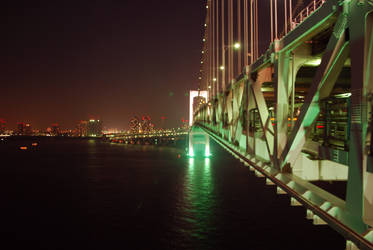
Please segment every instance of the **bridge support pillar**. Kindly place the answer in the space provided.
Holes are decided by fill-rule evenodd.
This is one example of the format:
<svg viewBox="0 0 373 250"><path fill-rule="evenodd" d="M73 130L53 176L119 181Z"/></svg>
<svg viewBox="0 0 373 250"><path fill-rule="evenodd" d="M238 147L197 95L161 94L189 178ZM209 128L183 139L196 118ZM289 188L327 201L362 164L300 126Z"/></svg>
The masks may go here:
<svg viewBox="0 0 373 250"><path fill-rule="evenodd" d="M253 156L255 155L255 133L251 128L252 124L249 123L253 121L252 120L251 114L252 114L251 110L255 110L256 106L255 102L250 101L254 99L254 95L252 89L250 85L250 81L248 80L246 81L246 85L247 91L246 89L247 97L247 104L244 108L247 110L246 115L247 120L246 131L246 152Z"/></svg>
<svg viewBox="0 0 373 250"><path fill-rule="evenodd" d="M349 50L348 43L345 39L345 32L346 24L343 15L340 16L334 29L334 32L329 41L325 52L322 57L321 63L312 82L310 89L301 108L301 111L294 128L291 133L288 139L285 147L281 155L281 160L283 165L289 163L293 167L306 141L306 138L309 133L312 126L320 111L319 102L321 96L325 97L329 95L333 88L336 80L347 58Z"/></svg>
<svg viewBox="0 0 373 250"><path fill-rule="evenodd" d="M268 82L272 81L272 67L268 67L251 76L251 88L254 98L257 109L259 114L261 126L263 130L266 146L269 157L269 159L273 160L273 155L274 135L274 131L269 112L264 96L261 90L262 85L264 82Z"/></svg>
<svg viewBox="0 0 373 250"><path fill-rule="evenodd" d="M277 59L275 62L275 98L276 102L274 119L275 123L274 156L275 154L277 160L275 163L275 168L282 169L286 163L281 161L281 156L286 146L288 139L288 131L289 127L293 128L294 124L295 110L295 86L296 76L299 69L305 62L311 58L311 45L303 43L291 50L280 50L277 54ZM278 45L278 49L282 49Z"/></svg>
<svg viewBox="0 0 373 250"><path fill-rule="evenodd" d="M290 53L287 51L281 51L283 52L278 52L277 57L278 57L275 63L275 82L274 87L276 104L274 108L275 113L273 117L274 119L275 136L274 139L274 164L277 169L281 169L281 163L279 162L281 154L286 146L288 130L289 103L289 85L292 85L292 80L289 79Z"/></svg>
<svg viewBox="0 0 373 250"><path fill-rule="evenodd" d="M368 160L372 158L371 153L367 146L371 138L368 138L368 123L372 124L372 114L368 112L371 111L373 90L373 75L372 71L373 65L373 4L368 2L361 4L357 1L351 1L350 5L349 26L351 45L351 63L354 67L351 67L351 109L350 116L351 124L349 132L350 134L349 151L349 167L346 203L347 209L355 216L362 218L364 222L373 227L373 170L368 168Z"/></svg>
<svg viewBox="0 0 373 250"><path fill-rule="evenodd" d="M210 148L210 142L209 135L201 129L199 128L193 128L189 133L189 137L188 141L189 143L188 156L190 157L194 157L202 153L204 157L208 157L211 155ZM202 145L204 146L204 150L199 150L194 147L198 145Z"/></svg>

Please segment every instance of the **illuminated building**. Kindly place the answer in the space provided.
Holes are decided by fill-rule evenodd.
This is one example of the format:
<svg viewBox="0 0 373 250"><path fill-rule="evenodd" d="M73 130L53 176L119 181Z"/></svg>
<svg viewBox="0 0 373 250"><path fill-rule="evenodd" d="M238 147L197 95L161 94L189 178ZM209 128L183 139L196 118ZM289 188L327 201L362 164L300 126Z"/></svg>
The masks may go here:
<svg viewBox="0 0 373 250"><path fill-rule="evenodd" d="M102 121L100 120L91 119L88 121L87 132L87 136L94 137L98 137L102 136Z"/></svg>
<svg viewBox="0 0 373 250"><path fill-rule="evenodd" d="M32 128L30 123L25 123L21 122L17 124L17 125L16 135L25 135L29 136L33 135L33 133Z"/></svg>
<svg viewBox="0 0 373 250"><path fill-rule="evenodd" d="M30 136L33 134L32 128L31 125L32 124L26 123L25 126L24 134Z"/></svg>
<svg viewBox="0 0 373 250"><path fill-rule="evenodd" d="M51 131L51 135L55 136L59 136L61 134L60 130L59 125L58 123L54 123L53 125L52 123Z"/></svg>
<svg viewBox="0 0 373 250"><path fill-rule="evenodd" d="M77 126L77 136L82 137L84 137L88 135L88 122L86 121L80 121L80 122Z"/></svg>
<svg viewBox="0 0 373 250"><path fill-rule="evenodd" d="M22 122L18 123L17 126L16 135L24 135L25 129L25 124Z"/></svg>

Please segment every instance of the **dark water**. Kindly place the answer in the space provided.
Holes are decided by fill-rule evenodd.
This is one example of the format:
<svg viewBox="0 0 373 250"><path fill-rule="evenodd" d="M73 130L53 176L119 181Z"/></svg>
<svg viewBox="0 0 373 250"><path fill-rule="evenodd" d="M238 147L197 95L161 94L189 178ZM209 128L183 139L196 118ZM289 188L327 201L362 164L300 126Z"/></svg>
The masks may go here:
<svg viewBox="0 0 373 250"><path fill-rule="evenodd" d="M306 220L304 207L289 207L289 197L276 195L275 188L264 184L264 179L256 178L248 169L213 142L211 148L213 155L210 159L191 159L178 155L184 153L184 147L172 148L152 146L130 146L106 143L95 140L45 138L38 139L39 145L31 150L19 151L19 146L30 145L33 140L19 139L0 145L1 163L0 185L1 191L1 249L344 249L345 245L344 239L327 226L313 226L311 221Z"/></svg>

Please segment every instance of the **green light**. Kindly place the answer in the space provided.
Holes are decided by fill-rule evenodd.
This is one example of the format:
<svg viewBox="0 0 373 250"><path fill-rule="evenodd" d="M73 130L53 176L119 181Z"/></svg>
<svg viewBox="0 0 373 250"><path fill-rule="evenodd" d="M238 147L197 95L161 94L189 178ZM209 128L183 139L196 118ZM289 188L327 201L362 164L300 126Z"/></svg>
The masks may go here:
<svg viewBox="0 0 373 250"><path fill-rule="evenodd" d="M189 165L192 169L194 166L194 160L195 159L191 158L189 160Z"/></svg>
<svg viewBox="0 0 373 250"><path fill-rule="evenodd" d="M209 158L205 158L205 162L206 170L205 168L206 173L210 173L209 172L210 168L209 170L210 164L210 159Z"/></svg>
<svg viewBox="0 0 373 250"><path fill-rule="evenodd" d="M334 95L336 98L347 98L351 96L351 93L344 93L340 94Z"/></svg>
<svg viewBox="0 0 373 250"><path fill-rule="evenodd" d="M206 144L205 147L205 157L210 157L211 155L210 151L210 147L209 144Z"/></svg>
<svg viewBox="0 0 373 250"><path fill-rule="evenodd" d="M312 66L319 66L321 63L321 58L316 58L314 59L309 60L303 65Z"/></svg>
<svg viewBox="0 0 373 250"><path fill-rule="evenodd" d="M189 147L188 156L190 157L194 157L195 155L194 154L193 145L190 145Z"/></svg>

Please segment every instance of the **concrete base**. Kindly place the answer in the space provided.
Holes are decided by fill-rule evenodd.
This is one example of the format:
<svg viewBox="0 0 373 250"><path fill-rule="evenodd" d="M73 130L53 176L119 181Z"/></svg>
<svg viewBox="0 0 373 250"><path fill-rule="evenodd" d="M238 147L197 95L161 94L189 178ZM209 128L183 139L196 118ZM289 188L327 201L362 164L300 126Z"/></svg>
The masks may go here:
<svg viewBox="0 0 373 250"><path fill-rule="evenodd" d="M286 192L282 189L279 187L277 187L277 194L286 194Z"/></svg>
<svg viewBox="0 0 373 250"><path fill-rule="evenodd" d="M359 250L359 248L351 241L347 240L346 243L346 250Z"/></svg>
<svg viewBox="0 0 373 250"><path fill-rule="evenodd" d="M327 225L327 223L318 216L316 215L314 215L313 218L313 224L316 225Z"/></svg>
<svg viewBox="0 0 373 250"><path fill-rule="evenodd" d="M266 178L266 185L276 185L268 178Z"/></svg>
<svg viewBox="0 0 373 250"><path fill-rule="evenodd" d="M299 201L292 197L291 197L290 201L290 205L293 206L302 206L302 205Z"/></svg>

